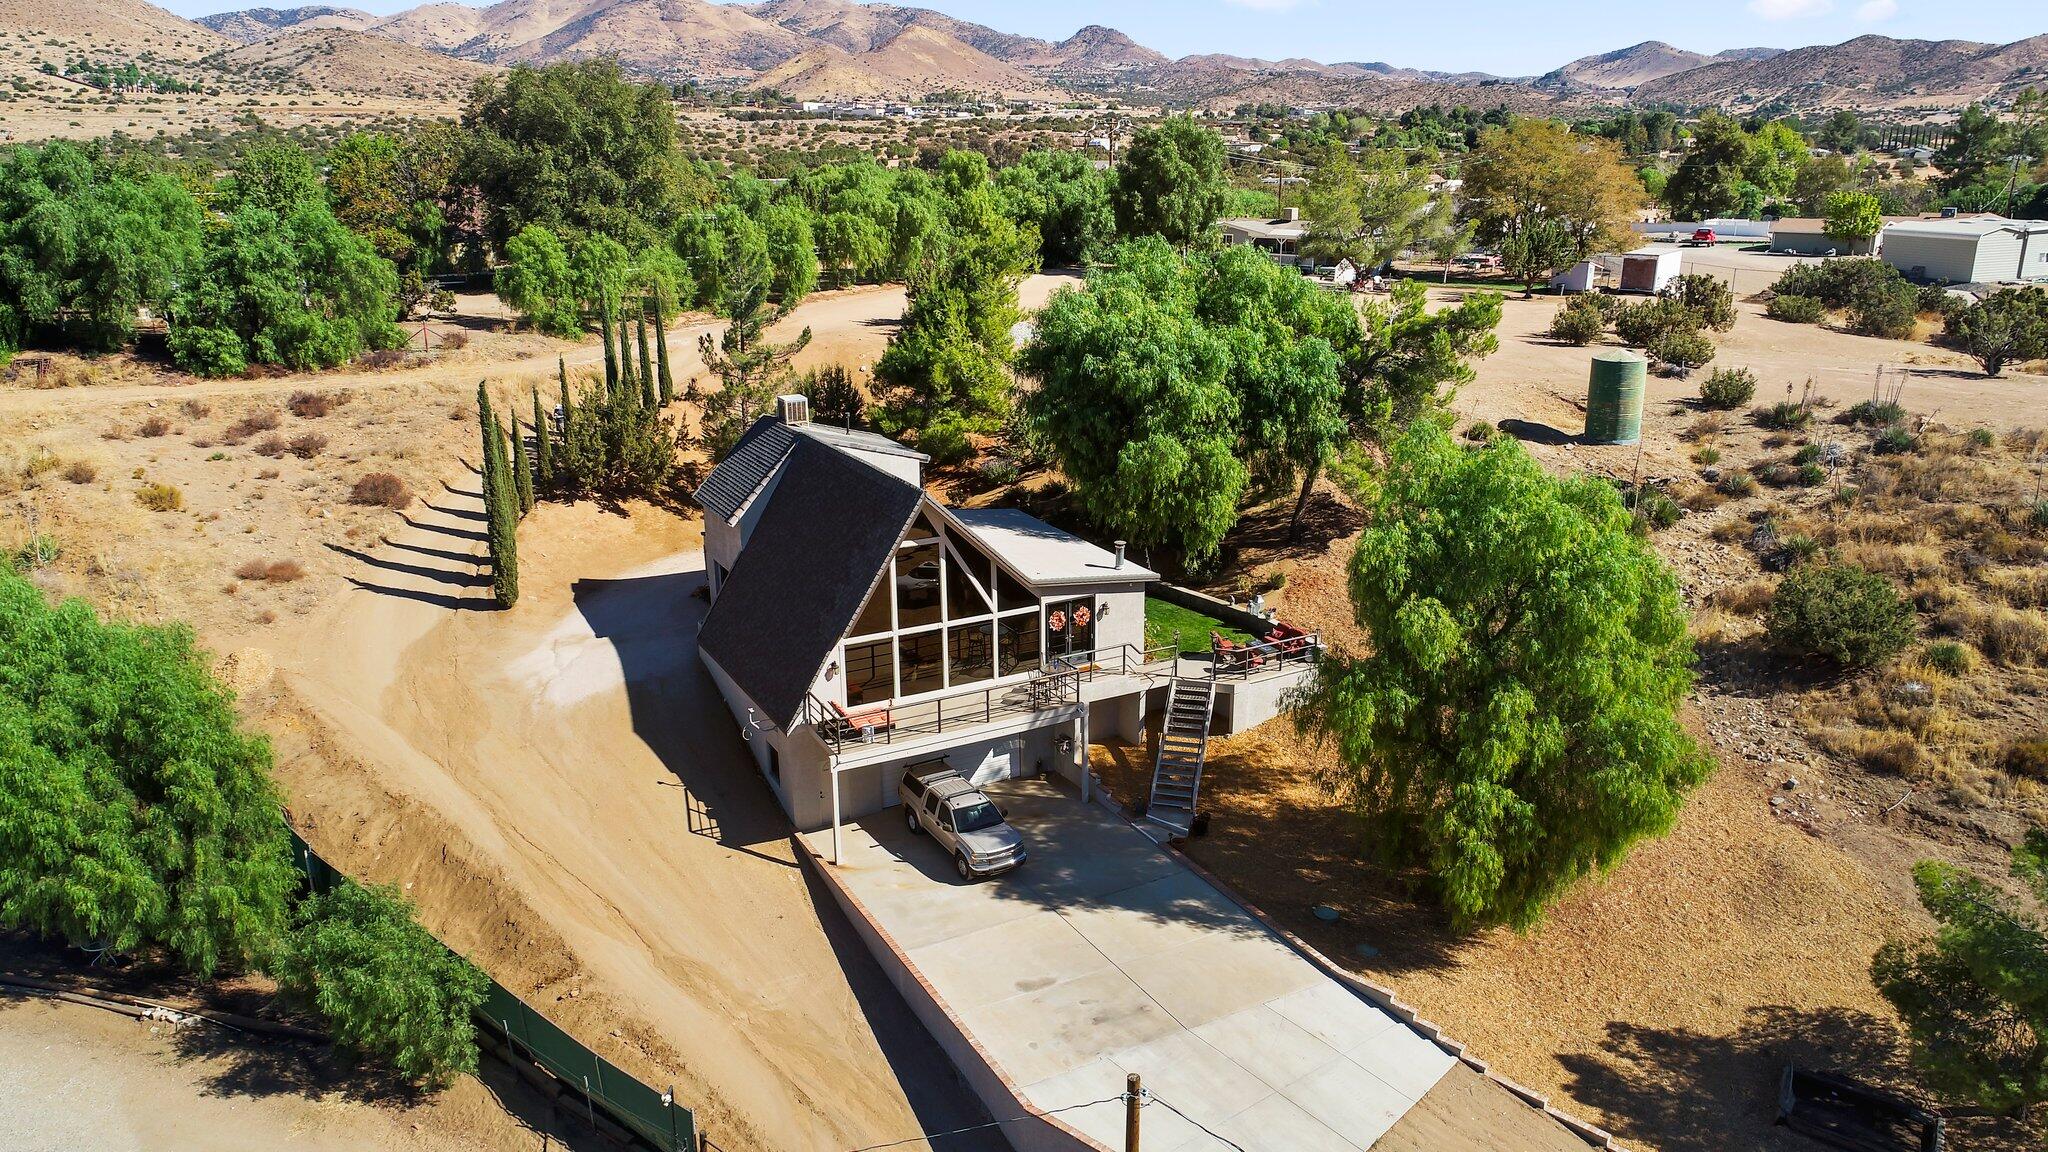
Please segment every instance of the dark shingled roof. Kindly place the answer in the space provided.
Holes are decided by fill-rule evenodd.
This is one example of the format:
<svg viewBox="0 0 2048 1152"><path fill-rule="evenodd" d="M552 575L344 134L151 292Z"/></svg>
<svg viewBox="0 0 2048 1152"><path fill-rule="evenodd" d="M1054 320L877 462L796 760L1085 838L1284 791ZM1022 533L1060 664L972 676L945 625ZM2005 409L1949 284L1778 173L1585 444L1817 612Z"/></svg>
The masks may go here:
<svg viewBox="0 0 2048 1152"><path fill-rule="evenodd" d="M789 426L773 416L758 418L695 492L696 499L706 510L730 523L788 455L797 438Z"/></svg>
<svg viewBox="0 0 2048 1152"><path fill-rule="evenodd" d="M809 688L866 599L892 551L921 505L920 488L815 440L800 436L788 451L788 465L754 531L740 553L700 631L698 645L779 729L788 730L797 718Z"/></svg>

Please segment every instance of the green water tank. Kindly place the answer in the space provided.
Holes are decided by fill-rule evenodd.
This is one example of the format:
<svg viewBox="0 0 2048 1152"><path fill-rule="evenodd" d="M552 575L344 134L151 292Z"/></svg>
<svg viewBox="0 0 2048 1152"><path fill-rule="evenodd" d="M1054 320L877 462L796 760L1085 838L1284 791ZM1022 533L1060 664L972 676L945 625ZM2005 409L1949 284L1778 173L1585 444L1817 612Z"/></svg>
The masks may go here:
<svg viewBox="0 0 2048 1152"><path fill-rule="evenodd" d="M1642 356L1627 349L1604 349L1594 354L1592 361L1584 440L1596 444L1635 444L1640 437L1648 361Z"/></svg>

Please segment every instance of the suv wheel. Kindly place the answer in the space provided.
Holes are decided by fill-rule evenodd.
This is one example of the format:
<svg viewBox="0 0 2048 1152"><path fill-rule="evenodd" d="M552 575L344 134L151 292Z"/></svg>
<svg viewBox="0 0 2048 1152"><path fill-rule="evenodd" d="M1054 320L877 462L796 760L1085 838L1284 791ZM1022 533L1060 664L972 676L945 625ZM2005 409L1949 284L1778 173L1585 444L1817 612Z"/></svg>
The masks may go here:
<svg viewBox="0 0 2048 1152"><path fill-rule="evenodd" d="M921 834L923 830L917 811L914 806L905 805L906 826L913 835Z"/></svg>
<svg viewBox="0 0 2048 1152"><path fill-rule="evenodd" d="M962 853L955 853L955 870L963 881L971 881L975 879L975 874L966 855Z"/></svg>

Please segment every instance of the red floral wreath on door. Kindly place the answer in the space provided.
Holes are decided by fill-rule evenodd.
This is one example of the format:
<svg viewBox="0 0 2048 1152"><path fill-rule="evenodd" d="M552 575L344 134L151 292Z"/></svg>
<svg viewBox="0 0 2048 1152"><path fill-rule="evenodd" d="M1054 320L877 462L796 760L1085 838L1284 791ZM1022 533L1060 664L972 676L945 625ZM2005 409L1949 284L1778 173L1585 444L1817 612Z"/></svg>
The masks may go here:
<svg viewBox="0 0 2048 1152"><path fill-rule="evenodd" d="M1086 628L1092 619L1092 615L1089 608L1085 606L1077 606L1073 611L1073 621L1076 628Z"/></svg>
<svg viewBox="0 0 2048 1152"><path fill-rule="evenodd" d="M1064 631L1066 623L1066 612L1056 610L1049 615L1048 620L1049 629L1056 633Z"/></svg>

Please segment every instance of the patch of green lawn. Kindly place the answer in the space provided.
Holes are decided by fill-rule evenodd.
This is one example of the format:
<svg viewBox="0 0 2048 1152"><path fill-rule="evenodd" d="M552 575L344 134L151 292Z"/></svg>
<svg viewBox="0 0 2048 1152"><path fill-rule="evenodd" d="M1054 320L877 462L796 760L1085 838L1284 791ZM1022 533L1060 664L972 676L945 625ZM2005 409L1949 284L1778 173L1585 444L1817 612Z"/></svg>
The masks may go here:
<svg viewBox="0 0 2048 1152"><path fill-rule="evenodd" d="M1249 633L1204 614L1148 595L1145 600L1145 645L1149 650L1174 643L1174 635L1177 631L1182 654L1209 653L1211 646L1210 635L1212 631L1240 644L1252 642L1253 638Z"/></svg>

